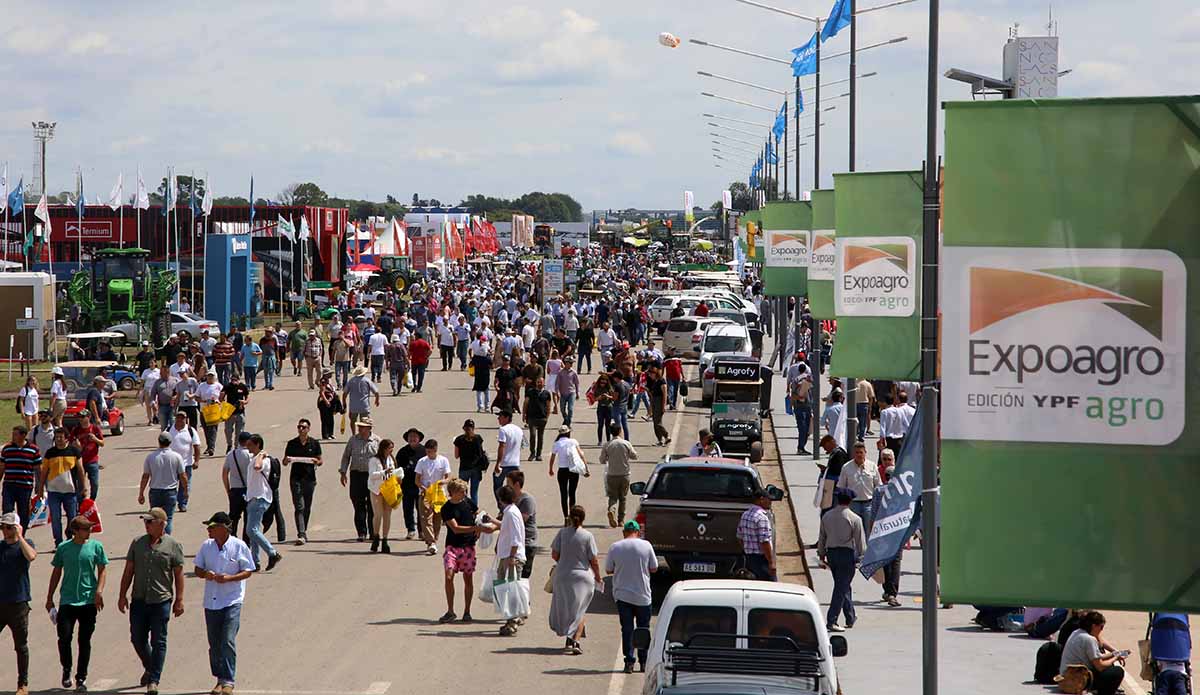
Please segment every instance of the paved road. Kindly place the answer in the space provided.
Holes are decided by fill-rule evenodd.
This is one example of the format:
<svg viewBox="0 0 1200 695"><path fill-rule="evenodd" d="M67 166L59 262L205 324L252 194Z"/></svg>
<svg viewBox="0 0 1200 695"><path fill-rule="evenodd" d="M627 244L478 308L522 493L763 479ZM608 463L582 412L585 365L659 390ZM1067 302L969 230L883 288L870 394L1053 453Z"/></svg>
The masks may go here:
<svg viewBox="0 0 1200 695"><path fill-rule="evenodd" d="M392 556L372 555L354 537L350 503L332 464L321 469L307 546L293 547L290 494L283 492L289 543L281 548L286 558L276 570L250 579L239 639L238 692L260 693L385 695L442 689L452 683L464 692L517 693L568 687L578 695L639 692L642 677L620 675L619 626L608 594L593 602L582 656L563 656L562 642L544 623L549 596L539 589L551 564L547 554L538 557L534 574L534 618L514 637L500 637L491 606L475 603L476 624L439 625L436 620L445 610L440 557L427 557L419 541L394 541ZM475 418L494 458L496 418L477 414L465 373L433 371L427 377L425 393L383 398L383 405L373 414L380 436L396 439L411 425L448 446L466 417ZM100 538L111 555L122 558L132 537L142 529L135 495L143 457L152 448L156 430L138 425L106 442L100 500L106 528ZM161 687L164 693L206 693L211 687L201 606L202 582L189 577L186 587L186 614L171 621L167 663ZM99 616L89 681L93 691L135 688L141 669L128 641L128 619L114 609L123 560L114 558L106 597L109 607ZM263 434L269 452L280 453L301 415L316 420L315 395L286 369L274 392L255 391L249 407L248 428ZM32 689L55 689L59 671L54 630L42 608L50 569L49 529L31 531L42 552L32 571L35 610L31 615ZM206 535L200 521L226 505L219 478L220 458L205 459L196 473L190 512L175 517L175 534L191 558ZM536 464L527 464L528 488L539 500L539 544L547 547L560 521L556 483ZM602 480L598 474L580 483L579 498L602 553L620 536L604 521ZM781 572L790 581L806 581L791 515L780 509ZM697 404L667 416L675 451L687 450L706 417ZM643 479L664 449L654 448L652 429L639 416L631 427L643 463L637 464L634 479ZM581 402L576 415L576 432L590 461L596 460L594 411ZM0 674L11 674L11 652L0 648ZM327 444L325 458L336 462L344 444ZM777 464L763 467L768 481L782 482ZM393 517L393 539L404 525L399 511ZM550 430L559 426L558 416L552 416ZM143 422L137 413L130 424Z"/></svg>

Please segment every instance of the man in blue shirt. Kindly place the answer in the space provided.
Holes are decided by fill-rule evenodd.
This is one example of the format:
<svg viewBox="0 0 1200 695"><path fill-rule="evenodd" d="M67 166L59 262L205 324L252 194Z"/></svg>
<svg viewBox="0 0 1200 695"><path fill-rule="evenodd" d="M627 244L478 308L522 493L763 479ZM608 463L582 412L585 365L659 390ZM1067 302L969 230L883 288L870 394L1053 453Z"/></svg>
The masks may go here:
<svg viewBox="0 0 1200 695"><path fill-rule="evenodd" d="M16 512L9 512L0 516L0 528L4 538L0 545L0 631L7 627L11 631L17 658L17 680L16 695L28 695L28 674L29 666L28 627L29 603L31 599L29 576L29 566L37 557L36 552L23 536L22 521Z"/></svg>
<svg viewBox="0 0 1200 695"><path fill-rule="evenodd" d="M209 651L210 669L217 682L212 692L231 695L235 684L236 660L236 637L240 627L240 610L245 597L245 582L256 568L250 549L243 541L231 535L232 519L224 512L217 512L205 522L209 537L200 547L195 560L195 575L205 581L204 603Z"/></svg>

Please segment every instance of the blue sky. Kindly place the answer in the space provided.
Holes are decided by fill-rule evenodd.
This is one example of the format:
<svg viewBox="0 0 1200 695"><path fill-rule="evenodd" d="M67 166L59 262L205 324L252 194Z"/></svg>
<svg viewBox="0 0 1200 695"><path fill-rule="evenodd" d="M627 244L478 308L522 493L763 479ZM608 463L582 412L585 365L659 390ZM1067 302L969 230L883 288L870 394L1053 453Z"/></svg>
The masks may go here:
<svg viewBox="0 0 1200 695"><path fill-rule="evenodd" d="M696 204L708 205L739 171L714 168L704 111L768 124L771 114L701 98L701 89L765 105L779 104L774 94L699 78L699 69L786 90L792 86L789 68L697 46L685 42L696 37L786 58L809 30L804 23L728 0L611 0L605 3L390 0L294 1L176 7L151 13L143 3L63 2L24 6L0 39L0 62L17 67L23 82L0 103L0 160L8 160L10 181L31 174L33 154L30 120L56 120L59 130L49 149L49 191L71 189L75 167L84 169L89 196L106 195L121 170L128 190L139 163L149 183L160 179L169 164L182 173L209 171L217 195L245 194L253 171L257 195L272 195L291 182L312 180L338 196L409 199L414 192L452 202L477 192L508 197L534 190L570 192L588 209L612 207L680 207L684 188L696 191ZM1153 0L1134 10L1126 0L1070 0L1053 6L1061 41L1061 67L1075 70L1059 86L1064 97L1195 93L1194 66L1200 63L1200 9L1186 0ZM922 1L860 17L860 46L903 35L908 42L860 54L859 71L880 73L859 83L858 170L918 168L923 155L926 3ZM1014 22L1025 36L1044 34L1048 4L1023 0L943 0L941 73L950 65L999 76L1002 46ZM822 178L846 168L847 111L844 98L823 120ZM826 15L833 0L768 0L801 13ZM941 99L969 98L967 86L941 79ZM844 58L825 62L823 82L847 76ZM811 145L802 149L803 187L811 188ZM657 45L662 30L686 39L673 51ZM849 47L846 31L826 45L837 52Z"/></svg>

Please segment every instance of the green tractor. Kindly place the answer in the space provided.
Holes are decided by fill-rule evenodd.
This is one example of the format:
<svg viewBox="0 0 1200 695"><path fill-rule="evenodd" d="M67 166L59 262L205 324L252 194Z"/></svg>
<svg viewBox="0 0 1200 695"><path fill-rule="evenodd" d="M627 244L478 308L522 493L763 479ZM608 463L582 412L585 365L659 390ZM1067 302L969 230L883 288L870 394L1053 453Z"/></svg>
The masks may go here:
<svg viewBox="0 0 1200 695"><path fill-rule="evenodd" d="M81 270L73 274L67 289L68 301L80 307L81 325L73 330L103 330L117 324L133 323L140 328L149 327L155 345L163 344L170 332L171 320L169 304L173 300L177 283L177 276L169 270L156 270L148 267L149 251L141 248L110 248L97 251L93 256L91 271Z"/></svg>
<svg viewBox="0 0 1200 695"><path fill-rule="evenodd" d="M420 274L410 269L410 259L406 256L384 256L378 261L382 270L370 276L364 288L368 291L393 291L402 296L406 294L414 284L420 284L422 279Z"/></svg>

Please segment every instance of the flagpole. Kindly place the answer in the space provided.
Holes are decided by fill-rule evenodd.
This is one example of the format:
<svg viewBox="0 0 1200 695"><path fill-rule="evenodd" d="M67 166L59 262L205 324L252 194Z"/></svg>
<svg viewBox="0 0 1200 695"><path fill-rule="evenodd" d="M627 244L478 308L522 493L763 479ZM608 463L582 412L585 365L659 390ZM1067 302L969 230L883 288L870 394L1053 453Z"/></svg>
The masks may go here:
<svg viewBox="0 0 1200 695"><path fill-rule="evenodd" d="M163 215L165 222L164 253L164 271L170 272L170 243L171 239L170 228L170 217L169 206L171 195L171 168L168 166L168 173L165 180L164 189Z"/></svg>
<svg viewBox="0 0 1200 695"><path fill-rule="evenodd" d="M211 210L204 211L201 230L202 236L202 253L204 257L202 289L203 295L203 309L201 313L202 316L207 316L207 246L208 226ZM210 195L209 190L210 183L208 171L206 169L205 182L205 200ZM202 202L202 212L203 210L204 202Z"/></svg>
<svg viewBox="0 0 1200 695"><path fill-rule="evenodd" d="M86 202L83 189L82 171L80 167L78 171L78 179L79 187L78 192L80 197L77 203L77 236L78 240L77 249L77 268L82 271L82 238L83 234L82 227L82 215Z"/></svg>
<svg viewBox="0 0 1200 695"><path fill-rule="evenodd" d="M176 273L177 277L175 303L176 309L181 308L181 256L179 227L177 203L177 184L173 175L167 184L176 190L171 191L174 195L176 205L172 205L171 212L175 217L175 236L176 266Z"/></svg>
<svg viewBox="0 0 1200 695"><path fill-rule="evenodd" d="M196 268L195 263L195 201L196 185L195 172L193 168L190 190L189 205L191 213L191 223L189 231L190 248L191 252L190 303L194 305L192 309L199 309L196 303L195 286L195 272Z"/></svg>

